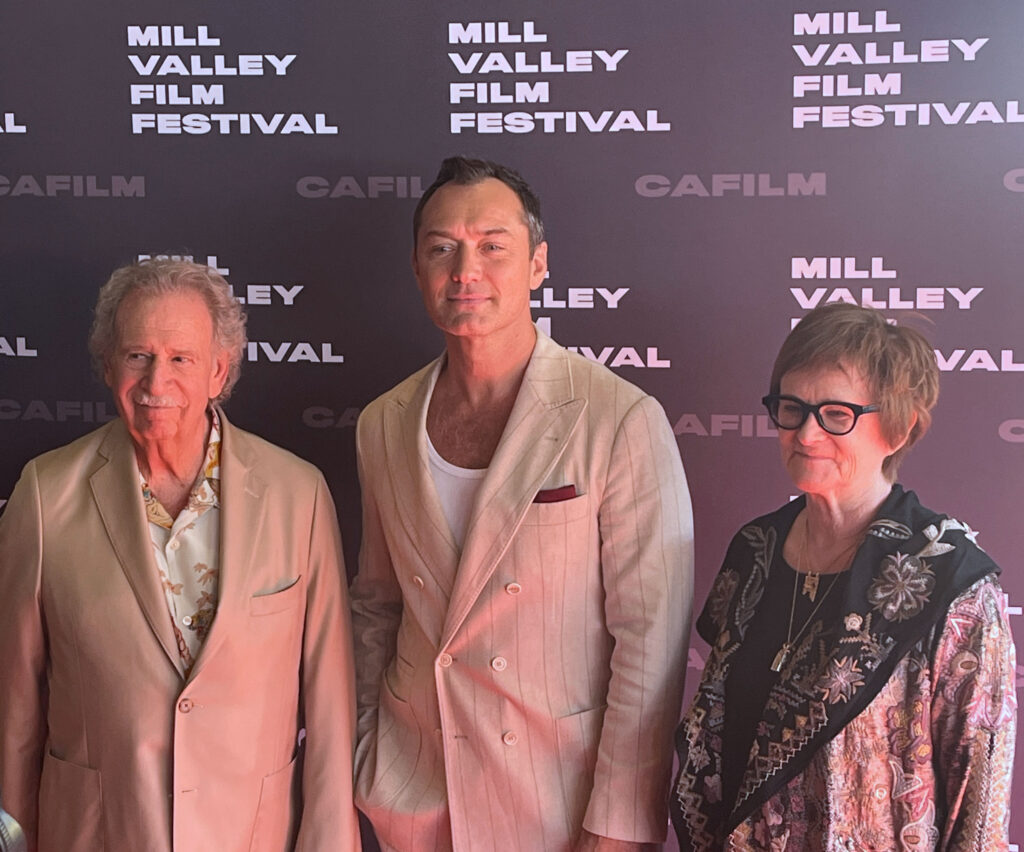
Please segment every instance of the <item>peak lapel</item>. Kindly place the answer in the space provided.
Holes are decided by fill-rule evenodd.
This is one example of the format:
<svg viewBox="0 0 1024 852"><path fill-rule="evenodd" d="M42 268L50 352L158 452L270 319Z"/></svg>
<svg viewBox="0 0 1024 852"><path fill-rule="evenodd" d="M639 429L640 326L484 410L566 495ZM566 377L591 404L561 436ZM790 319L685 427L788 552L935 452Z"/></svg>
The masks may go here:
<svg viewBox="0 0 1024 852"><path fill-rule="evenodd" d="M119 420L113 426L97 452L108 461L90 477L90 487L108 537L123 571L138 601L140 607L155 637L166 653L172 666L182 675L183 671L157 566L153 554L134 456L134 449L125 427Z"/></svg>
<svg viewBox="0 0 1024 852"><path fill-rule="evenodd" d="M566 351L538 331L538 341L502 437L480 489L458 568L455 586L449 606L441 643L447 643L464 620L505 552L537 493L563 454L586 408L586 400L574 398Z"/></svg>
<svg viewBox="0 0 1024 852"><path fill-rule="evenodd" d="M425 567L447 596L451 593L459 557L458 549L441 505L429 466L426 438L426 412L431 393L443 361L442 357L427 371L410 396L389 401L384 412L384 436L388 459L392 460L388 470L401 521L417 553L421 555Z"/></svg>

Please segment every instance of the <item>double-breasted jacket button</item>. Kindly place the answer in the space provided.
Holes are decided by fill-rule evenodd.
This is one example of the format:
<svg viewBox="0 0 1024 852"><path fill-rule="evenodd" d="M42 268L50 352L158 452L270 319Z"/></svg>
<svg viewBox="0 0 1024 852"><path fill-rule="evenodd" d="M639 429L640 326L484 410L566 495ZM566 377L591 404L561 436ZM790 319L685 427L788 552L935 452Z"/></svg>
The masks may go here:
<svg viewBox="0 0 1024 852"><path fill-rule="evenodd" d="M438 660L439 665L446 668L451 666L453 662L453 657L446 652L444 652L439 655Z"/></svg>
<svg viewBox="0 0 1024 852"><path fill-rule="evenodd" d="M178 710L182 713L189 713L195 707L193 700L189 698L181 698L178 703Z"/></svg>
<svg viewBox="0 0 1024 852"><path fill-rule="evenodd" d="M511 746L515 745L518 741L518 737L514 731L508 731L503 734L502 739L506 745Z"/></svg>
<svg viewBox="0 0 1024 852"><path fill-rule="evenodd" d="M511 582L505 585L505 589L506 593L510 595L518 595L523 590L520 584L516 582Z"/></svg>
<svg viewBox="0 0 1024 852"><path fill-rule="evenodd" d="M497 672L503 671L506 669L508 664L506 659L501 656L495 656L492 660L490 664L493 670Z"/></svg>
<svg viewBox="0 0 1024 852"><path fill-rule="evenodd" d="M418 575L414 575L412 579L413 584L418 588L423 589L425 585L424 579Z"/></svg>

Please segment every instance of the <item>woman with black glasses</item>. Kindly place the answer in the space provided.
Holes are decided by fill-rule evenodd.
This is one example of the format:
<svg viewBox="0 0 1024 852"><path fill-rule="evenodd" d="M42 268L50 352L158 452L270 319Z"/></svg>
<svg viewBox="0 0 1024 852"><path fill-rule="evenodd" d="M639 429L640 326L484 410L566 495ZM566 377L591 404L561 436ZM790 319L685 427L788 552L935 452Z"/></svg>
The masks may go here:
<svg viewBox="0 0 1024 852"><path fill-rule="evenodd" d="M682 849L781 852L804 850L1006 850L1016 714L1014 651L995 563L979 548L966 524L929 510L894 481L900 461L927 429L938 394L938 372L932 348L919 332L887 323L879 311L835 303L811 311L788 336L776 360L765 405L778 430L782 461L803 496L743 527L733 539L696 627L712 647L698 691L676 734L681 768L672 796L673 820Z"/></svg>

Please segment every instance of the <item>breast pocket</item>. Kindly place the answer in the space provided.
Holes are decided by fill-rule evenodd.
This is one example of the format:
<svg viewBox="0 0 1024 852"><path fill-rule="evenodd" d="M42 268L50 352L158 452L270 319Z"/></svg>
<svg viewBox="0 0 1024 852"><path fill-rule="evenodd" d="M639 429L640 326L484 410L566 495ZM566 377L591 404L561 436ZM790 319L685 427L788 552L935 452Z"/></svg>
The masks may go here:
<svg viewBox="0 0 1024 852"><path fill-rule="evenodd" d="M585 494L568 500L552 503L534 503L528 509L522 523L515 536L506 563L514 574L509 576L525 589L536 589L539 582L543 583L549 595L565 581L580 583L589 567L598 563L599 533L590 495Z"/></svg>
<svg viewBox="0 0 1024 852"><path fill-rule="evenodd" d="M552 649L573 646L583 638L590 642L590 631L603 631L599 530L594 502L590 495L585 494L566 501L530 505L508 551L494 573L493 582L504 591L493 598L512 619L511 609L519 613L508 625L517 632L521 652L528 659L540 659ZM524 623L531 626L523 631Z"/></svg>
<svg viewBox="0 0 1024 852"><path fill-rule="evenodd" d="M305 582L300 576L289 587L266 594L258 594L249 598L249 613L245 642L239 641L238 647L244 647L244 660L260 660L259 673L251 672L252 688L260 690L270 689L280 695L296 694L305 614Z"/></svg>
<svg viewBox="0 0 1024 852"><path fill-rule="evenodd" d="M250 598L249 611L252 616L266 616L294 609L304 598L304 587L301 575L290 583L286 588L268 593L260 593Z"/></svg>
<svg viewBox="0 0 1024 852"><path fill-rule="evenodd" d="M523 521L523 526L546 526L570 524L585 518L589 514L590 500L590 494L583 494L570 499L547 503L534 503L529 507Z"/></svg>

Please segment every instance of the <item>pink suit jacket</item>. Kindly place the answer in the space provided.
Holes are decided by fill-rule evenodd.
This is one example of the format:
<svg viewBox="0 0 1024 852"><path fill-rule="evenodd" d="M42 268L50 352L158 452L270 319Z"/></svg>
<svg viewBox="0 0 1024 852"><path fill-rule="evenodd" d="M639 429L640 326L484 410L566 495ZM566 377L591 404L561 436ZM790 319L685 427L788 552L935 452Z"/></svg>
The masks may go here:
<svg viewBox="0 0 1024 852"><path fill-rule="evenodd" d="M363 541L358 575L352 586L359 708L356 797L385 849L556 852L570 849L583 827L596 834L636 841L659 841L665 838L673 732L680 709L692 599L692 526L690 500L674 436L659 404L639 389L540 334L517 399L480 491L461 554L453 540L428 468L424 418L439 360L368 406L356 434L363 495ZM555 502L535 502L538 494L572 486L577 496Z"/></svg>
<svg viewBox="0 0 1024 852"><path fill-rule="evenodd" d="M38 852L123 852L283 850L359 850L358 827L352 802L353 673L344 572L334 505L322 476L313 466L255 436L232 427L222 413L221 574L218 612L189 679L185 681L148 533L130 439L120 419L27 464L0 524L0 794ZM297 734L306 728L305 746L297 750Z"/></svg>

